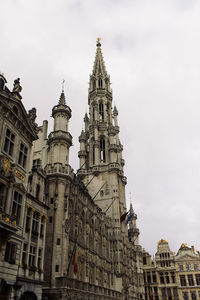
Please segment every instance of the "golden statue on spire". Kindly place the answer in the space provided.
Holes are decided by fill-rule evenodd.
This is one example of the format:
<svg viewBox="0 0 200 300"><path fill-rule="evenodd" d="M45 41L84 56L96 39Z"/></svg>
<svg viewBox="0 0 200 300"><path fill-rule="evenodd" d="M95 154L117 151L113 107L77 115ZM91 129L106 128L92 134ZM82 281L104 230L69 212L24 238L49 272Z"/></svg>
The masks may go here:
<svg viewBox="0 0 200 300"><path fill-rule="evenodd" d="M101 38L99 36L97 39L97 46L101 46L101 42L100 44Z"/></svg>

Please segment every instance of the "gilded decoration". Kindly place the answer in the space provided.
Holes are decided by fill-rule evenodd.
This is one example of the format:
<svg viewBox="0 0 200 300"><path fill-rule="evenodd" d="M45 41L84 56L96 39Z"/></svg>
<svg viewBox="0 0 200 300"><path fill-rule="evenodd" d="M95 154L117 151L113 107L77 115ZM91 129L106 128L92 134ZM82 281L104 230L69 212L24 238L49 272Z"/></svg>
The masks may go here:
<svg viewBox="0 0 200 300"><path fill-rule="evenodd" d="M22 174L19 170L15 169L14 174L15 172L15 176L19 179L24 182L25 181L25 177L24 174Z"/></svg>
<svg viewBox="0 0 200 300"><path fill-rule="evenodd" d="M11 170L11 163L9 159L5 157L3 163L3 169L5 173L6 177L8 175Z"/></svg>

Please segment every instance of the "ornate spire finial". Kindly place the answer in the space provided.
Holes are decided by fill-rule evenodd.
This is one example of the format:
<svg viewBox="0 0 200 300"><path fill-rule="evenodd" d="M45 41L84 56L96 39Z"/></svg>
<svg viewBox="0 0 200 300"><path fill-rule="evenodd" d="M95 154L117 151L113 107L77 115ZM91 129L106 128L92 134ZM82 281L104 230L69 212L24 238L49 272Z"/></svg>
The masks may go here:
<svg viewBox="0 0 200 300"><path fill-rule="evenodd" d="M99 36L97 39L97 45L96 43L97 47L100 47L101 45L100 40L101 42L101 38Z"/></svg>
<svg viewBox="0 0 200 300"><path fill-rule="evenodd" d="M62 90L64 93L65 82L64 78L62 81Z"/></svg>

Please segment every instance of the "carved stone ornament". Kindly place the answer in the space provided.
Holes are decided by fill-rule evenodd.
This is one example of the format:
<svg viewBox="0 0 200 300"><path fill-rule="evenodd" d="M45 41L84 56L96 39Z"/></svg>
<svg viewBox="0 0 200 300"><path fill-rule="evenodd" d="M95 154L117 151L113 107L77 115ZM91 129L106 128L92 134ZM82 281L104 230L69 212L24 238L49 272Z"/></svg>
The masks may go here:
<svg viewBox="0 0 200 300"><path fill-rule="evenodd" d="M68 234L69 233L70 225L69 219L66 219L64 223L65 232Z"/></svg>
<svg viewBox="0 0 200 300"><path fill-rule="evenodd" d="M15 181L14 177L13 166L9 159L6 157L2 155L0 155L0 174L1 174L6 177L7 177L14 182Z"/></svg>
<svg viewBox="0 0 200 300"><path fill-rule="evenodd" d="M12 92L15 97L19 99L20 99L22 98L20 94L20 93L22 89L21 85L20 84L20 78L16 78L18 79L14 80L13 88Z"/></svg>
<svg viewBox="0 0 200 300"><path fill-rule="evenodd" d="M13 88L13 92L15 92L20 93L22 89L22 87L20 85L20 78L16 78L18 79L14 80Z"/></svg>
<svg viewBox="0 0 200 300"><path fill-rule="evenodd" d="M37 116L36 113L36 108L33 107L33 108L28 111L28 115L31 122L34 123Z"/></svg>

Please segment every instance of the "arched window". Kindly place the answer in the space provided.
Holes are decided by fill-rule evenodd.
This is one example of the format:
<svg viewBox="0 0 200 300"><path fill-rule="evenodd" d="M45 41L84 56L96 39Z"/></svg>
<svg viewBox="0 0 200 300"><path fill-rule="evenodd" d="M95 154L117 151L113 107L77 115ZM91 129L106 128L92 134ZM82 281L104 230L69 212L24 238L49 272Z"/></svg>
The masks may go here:
<svg viewBox="0 0 200 300"><path fill-rule="evenodd" d="M101 77L98 81L98 85L100 89L101 88L103 87L103 83Z"/></svg>
<svg viewBox="0 0 200 300"><path fill-rule="evenodd" d="M99 106L99 119L100 121L104 121L104 107L103 103L100 103Z"/></svg>
<svg viewBox="0 0 200 300"><path fill-rule="evenodd" d="M100 161L102 162L106 162L105 147L105 139L102 137L100 140Z"/></svg>

